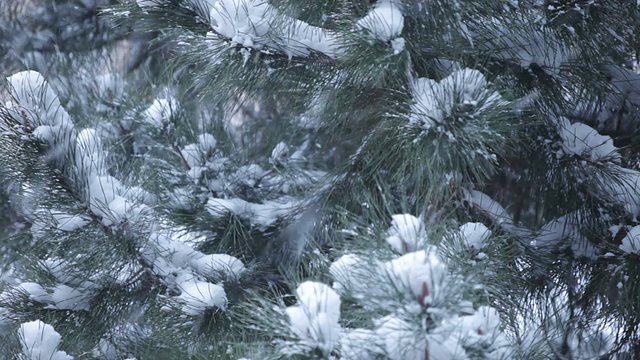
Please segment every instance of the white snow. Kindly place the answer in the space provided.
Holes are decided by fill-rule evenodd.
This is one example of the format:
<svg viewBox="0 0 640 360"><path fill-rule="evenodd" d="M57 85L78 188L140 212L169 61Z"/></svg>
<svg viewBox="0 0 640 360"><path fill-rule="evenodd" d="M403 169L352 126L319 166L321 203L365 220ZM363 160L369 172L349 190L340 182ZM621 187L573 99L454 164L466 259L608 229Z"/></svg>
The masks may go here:
<svg viewBox="0 0 640 360"><path fill-rule="evenodd" d="M485 245L488 239L491 235L491 232L484 224L476 222L472 223L471 222L463 224L460 228L459 232L466 246L473 249L478 250L482 249Z"/></svg>
<svg viewBox="0 0 640 360"><path fill-rule="evenodd" d="M117 224L128 219L133 222L141 220L144 216L150 216L152 212L151 208L143 204L137 204L122 196L116 196L108 205L108 213L106 213L109 221Z"/></svg>
<svg viewBox="0 0 640 360"><path fill-rule="evenodd" d="M403 30L404 22L404 18L402 13L395 0L379 0L365 17L356 22L356 26L361 29L364 30L376 38L383 41L389 41L399 36Z"/></svg>
<svg viewBox="0 0 640 360"><path fill-rule="evenodd" d="M181 295L177 298L183 305L182 310L185 314L192 315L198 315L202 313L208 308L216 307L225 311L227 304L227 298L223 287L219 285L197 280L191 280L180 284Z"/></svg>
<svg viewBox="0 0 640 360"><path fill-rule="evenodd" d="M457 336L457 332L452 331L449 329L436 328L434 332L427 335L429 354L429 360L469 360L460 340Z"/></svg>
<svg viewBox="0 0 640 360"><path fill-rule="evenodd" d="M424 306L437 302L442 294L442 289L446 286L447 266L439 259L434 248L430 247L429 249L409 253L398 258L385 263L384 266L388 279L393 283L395 289L409 299L417 299L420 304Z"/></svg>
<svg viewBox="0 0 640 360"><path fill-rule="evenodd" d="M204 159L203 149L198 143L192 143L194 144L189 144L185 146L181 150L182 157L183 157L187 164L191 168L203 165Z"/></svg>
<svg viewBox="0 0 640 360"><path fill-rule="evenodd" d="M640 254L640 226L636 226L631 229L623 239L621 245L618 247L624 252L630 254Z"/></svg>
<svg viewBox="0 0 640 360"><path fill-rule="evenodd" d="M605 184L603 190L615 200L622 204L629 213L635 217L640 216L640 174L637 170L629 169L617 166L615 169L617 172L618 177L617 181L612 181L609 179L603 179Z"/></svg>
<svg viewBox="0 0 640 360"><path fill-rule="evenodd" d="M28 322L20 324L19 335L23 353L26 359L33 360L71 360L74 358L65 352L57 349L62 338L51 325L45 323L40 320Z"/></svg>
<svg viewBox="0 0 640 360"><path fill-rule="evenodd" d="M77 170L77 174L80 179L87 179L94 175L106 175L104 164L105 153L104 153L101 140L96 130L88 128L81 131L76 137L75 156L75 165Z"/></svg>
<svg viewBox="0 0 640 360"><path fill-rule="evenodd" d="M515 225L512 218L506 210L496 201L489 196L477 190L473 190L461 189L462 193L463 199L469 202L470 206L481 211L493 221L494 221L507 231L513 234L521 236L529 236L530 234L525 230L520 228Z"/></svg>
<svg viewBox="0 0 640 360"><path fill-rule="evenodd" d="M187 172L187 174L196 186L200 183L200 179L202 178L202 175L206 169L206 167L200 166L195 166L190 168Z"/></svg>
<svg viewBox="0 0 640 360"><path fill-rule="evenodd" d="M44 287L36 283L30 282L24 282L18 285L16 289L27 294L30 299L46 305L45 308L50 309L79 310L89 310L90 306L90 302L95 293L91 289L97 285L90 281L78 279L60 259L46 259L41 264L42 268L46 270L57 280L58 284L53 286Z"/></svg>
<svg viewBox="0 0 640 360"><path fill-rule="evenodd" d="M319 27L312 26L302 21L279 14L276 9L263 0L218 0L213 7L210 15L212 28L219 34L230 40L232 44L238 44L244 47L259 50L275 50L283 53L290 57L299 56L305 57L310 55L311 51L319 52L334 58L337 54L336 39L332 34Z"/></svg>
<svg viewBox="0 0 640 360"><path fill-rule="evenodd" d="M414 101L411 107L410 125L428 129L444 121L449 117L453 115L456 108L462 105L470 107L472 113L477 114L487 109L504 103L499 93L489 89L490 84L479 70L465 68L454 72L450 75L438 82L428 78L416 78L412 84L412 90Z"/></svg>
<svg viewBox="0 0 640 360"><path fill-rule="evenodd" d="M133 201L141 202L147 205L152 205L155 203L156 199L154 195L145 190L140 187L136 186L132 186L127 188L124 194L125 196Z"/></svg>
<svg viewBox="0 0 640 360"><path fill-rule="evenodd" d="M203 133L198 136L198 143L205 153L208 153L216 149L217 144L217 141L214 136L208 133Z"/></svg>
<svg viewBox="0 0 640 360"><path fill-rule="evenodd" d="M481 306L474 314L461 317L462 332L464 341L468 343L477 342L480 338L485 337L494 338L501 334L500 327L500 316L498 312L495 308L487 306Z"/></svg>
<svg viewBox="0 0 640 360"><path fill-rule="evenodd" d="M311 281L305 281L298 286L296 290L296 294L298 298L298 304L287 308L286 313L289 318L291 331L300 339L301 345L319 349L326 355L330 354L337 344L340 334L341 328L339 324L340 312L340 297L332 288L325 284Z"/></svg>
<svg viewBox="0 0 640 360"><path fill-rule="evenodd" d="M392 227L387 231L388 236L386 240L397 252L403 254L425 248L428 243L428 240L423 220L412 215L408 214L397 214L392 216Z"/></svg>
<svg viewBox="0 0 640 360"><path fill-rule="evenodd" d="M557 218L552 220L546 224L540 229L539 233L531 243L534 246L542 250L549 251L557 251L563 249L571 249L576 256L591 258L595 258L597 251L596 247L580 232L581 227L580 215L577 211Z"/></svg>
<svg viewBox="0 0 640 360"><path fill-rule="evenodd" d="M500 18L493 17L485 20L487 26L494 27L494 31L486 31L492 36L487 37L482 33L477 32L473 35L477 38L477 43L488 50L496 57L517 64L523 68L528 68L534 64L543 68L545 72L557 77L561 70L561 66L572 58L572 50L549 26L541 27L531 23L526 23L515 17L508 18L504 17ZM508 36L500 36L500 34L508 34Z"/></svg>
<svg viewBox="0 0 640 360"><path fill-rule="evenodd" d="M385 350L385 355L392 360L425 360L425 356L427 348L427 343L422 329L395 315L388 315L376 322L377 327L375 331L377 336L383 342Z"/></svg>
<svg viewBox="0 0 640 360"><path fill-rule="evenodd" d="M7 78L9 84L12 89L11 93L17 102L17 104L10 103L9 107L14 108L21 114L27 117L34 128L41 125L60 125L71 122L67 112L61 107L58 97L41 74L35 71L22 71Z"/></svg>
<svg viewBox="0 0 640 360"><path fill-rule="evenodd" d="M91 211L97 215L102 216L106 226L112 224L111 215L109 208L109 204L126 191L125 190L124 186L115 178L111 176L92 176L89 180L87 191L88 191L88 202Z"/></svg>
<svg viewBox="0 0 640 360"><path fill-rule="evenodd" d="M153 232L141 252L146 261L153 264L153 272L161 276L165 284L170 288L182 291L178 300L183 304L182 309L185 313L193 315L200 313L207 308L214 306L224 310L226 306L226 295L222 286L209 283L198 279L200 277L207 277L217 279L221 276L232 279L238 279L246 269L240 259L224 254L216 254L206 255L194 249L182 241L173 238L168 234L160 232Z"/></svg>
<svg viewBox="0 0 640 360"><path fill-rule="evenodd" d="M209 198L205 208L211 215L219 217L231 213L248 219L254 224L264 226L268 226L272 224L279 218L289 213L297 204L286 199L282 200L274 200L266 201L262 204L252 203L246 201L239 198L226 199L216 198Z"/></svg>
<svg viewBox="0 0 640 360"><path fill-rule="evenodd" d="M265 172L259 165L255 164L251 164L249 165L241 166L234 174L230 176L230 181L239 184L244 184L250 187L254 187L258 179L262 178Z"/></svg>
<svg viewBox="0 0 640 360"><path fill-rule="evenodd" d="M604 161L612 161L618 163L620 162L620 155L613 143L611 137L599 134L596 130L585 124L581 123L575 123L571 124L568 119L563 117L559 120L558 129L558 133L561 139L562 145L562 152L566 155L570 156L575 155L588 158L591 162Z"/></svg>
<svg viewBox="0 0 640 360"><path fill-rule="evenodd" d="M42 125L35 128L32 133L36 138L44 142L47 142L51 147L55 142L55 141L58 136L59 129L53 127L48 125Z"/></svg>
<svg viewBox="0 0 640 360"><path fill-rule="evenodd" d="M76 310L89 310L90 306L91 294L85 291L62 284L59 284L54 287L50 288L54 291L50 295L49 300L52 304L46 307L53 309Z"/></svg>
<svg viewBox="0 0 640 360"><path fill-rule="evenodd" d="M300 20L287 17L283 17L291 24L283 28L278 30L279 35L277 47L282 51L290 58L294 56L299 57L309 57L311 50L333 58L337 57L339 53L338 44L334 35L324 29L310 25Z"/></svg>
<svg viewBox="0 0 640 360"><path fill-rule="evenodd" d="M30 282L24 282L19 285L18 288L28 294L30 299L38 302L42 302L46 301L49 297L47 291L40 285L36 283Z"/></svg>
<svg viewBox="0 0 640 360"><path fill-rule="evenodd" d="M153 104L148 108L147 108L143 114L144 121L153 126L157 128L163 128L168 124L171 117L178 108L178 104L176 100L172 98L167 99L165 98L159 98L154 100ZM148 1L150 0L143 0Z"/></svg>
<svg viewBox="0 0 640 360"><path fill-rule="evenodd" d="M81 215L72 215L59 211L51 211L51 214L54 219L57 228L62 231L74 231L83 227L91 221L88 217Z"/></svg>
<svg viewBox="0 0 640 360"><path fill-rule="evenodd" d="M396 55L400 53L404 50L406 42L404 38L402 37L398 37L398 38L391 40L391 44L394 51L394 55Z"/></svg>
<svg viewBox="0 0 640 360"><path fill-rule="evenodd" d="M225 37L231 39L232 43L239 44L245 47L260 49L270 41L266 36L270 28L269 23L273 17L272 8L263 0L217 0L211 12L211 19L212 27L216 32Z"/></svg>
<svg viewBox="0 0 640 360"><path fill-rule="evenodd" d="M237 279L244 273L246 269L242 261L232 256L225 254L208 254L210 255L196 256L190 256L189 263L195 271L204 276L215 277L222 275L228 278Z"/></svg>
<svg viewBox="0 0 640 360"><path fill-rule="evenodd" d="M329 270L336 283L334 283L334 287L338 290L344 289L351 292L356 296L364 294L367 289L368 280L370 280L372 276L369 262L361 257L353 254L347 254L342 256L332 263Z"/></svg>
<svg viewBox="0 0 640 360"><path fill-rule="evenodd" d="M143 9L151 7L156 7L160 5L164 0L136 0L137 3L139 7Z"/></svg>
<svg viewBox="0 0 640 360"><path fill-rule="evenodd" d="M274 148L272 151L269 159L271 163L278 163L284 161L288 157L289 153L289 148L286 143L283 142L279 142Z"/></svg>
<svg viewBox="0 0 640 360"><path fill-rule="evenodd" d="M376 345L379 340L377 335L373 330L357 328L358 329L343 329L343 332L340 337L339 341L342 358L352 360L375 360L375 354L384 354L383 350Z"/></svg>
<svg viewBox="0 0 640 360"><path fill-rule="evenodd" d="M485 359L512 359L514 354L510 354L509 342L500 329L500 318L498 312L493 308L486 306L480 306L478 310L466 309L461 312L472 311L471 315L462 316L450 315L446 317L434 328L426 334L430 358L436 360L468 360L475 349L481 349Z"/></svg>
<svg viewBox="0 0 640 360"><path fill-rule="evenodd" d="M171 204L174 209L186 210L190 210L193 208L193 204L195 200L193 194L192 190L185 188L176 188L173 192L169 194L170 200L171 200Z"/></svg>
<svg viewBox="0 0 640 360"><path fill-rule="evenodd" d="M192 258L197 257L202 254L183 242L174 240L168 235L158 232L154 232L149 237L148 247L142 252L145 259L151 263L155 263L158 258L169 262L169 264L176 268L182 268L190 262ZM168 275L170 271L165 273L161 273L161 275Z"/></svg>
<svg viewBox="0 0 640 360"><path fill-rule="evenodd" d="M57 96L41 75L34 71L24 71L7 78L10 85L10 90L13 100L5 104L6 108L11 116L21 121L26 121L33 129L33 136L48 143L50 148L47 154L47 158L62 162L66 160L68 151L74 136L74 126L67 112L61 105Z"/></svg>

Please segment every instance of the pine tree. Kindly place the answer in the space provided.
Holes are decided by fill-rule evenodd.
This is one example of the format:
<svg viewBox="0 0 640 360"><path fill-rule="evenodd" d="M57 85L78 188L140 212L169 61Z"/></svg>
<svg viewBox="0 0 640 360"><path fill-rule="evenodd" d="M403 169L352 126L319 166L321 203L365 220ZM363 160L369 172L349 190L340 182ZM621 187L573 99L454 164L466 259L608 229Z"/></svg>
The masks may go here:
<svg viewBox="0 0 640 360"><path fill-rule="evenodd" d="M117 28L95 30L105 42L92 45L91 36L77 44L81 52L60 46L46 57L47 72L25 60L26 70L8 75L0 111L0 172L8 227L2 233L3 262L0 301L1 354L28 359L190 359L194 358L309 359L640 359L640 223L640 174L639 170L640 98L638 4L630 0L567 1L499 0L330 0L319 2L291 0L123 0L116 2L81 1L87 8L105 4L98 19ZM147 41L148 49L131 52L127 67L104 67L104 57L121 38ZM0 30L22 23L9 21Z"/></svg>

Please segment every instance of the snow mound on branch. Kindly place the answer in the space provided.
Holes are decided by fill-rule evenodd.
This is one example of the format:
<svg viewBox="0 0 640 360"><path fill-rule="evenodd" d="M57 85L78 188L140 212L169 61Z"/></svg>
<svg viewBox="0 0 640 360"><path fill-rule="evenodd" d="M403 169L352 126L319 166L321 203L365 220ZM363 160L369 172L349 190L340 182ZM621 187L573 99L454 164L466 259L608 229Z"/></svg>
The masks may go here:
<svg viewBox="0 0 640 360"><path fill-rule="evenodd" d="M19 285L19 289L24 292L29 296L29 299L39 302L47 301L45 300L48 299L48 294L44 288L39 284L32 282L24 282Z"/></svg>
<svg viewBox="0 0 640 360"><path fill-rule="evenodd" d="M46 289L37 283L30 282L20 283L18 288L20 291L26 293L30 299L38 302L48 304L45 308L50 309L73 310L90 310L90 303L93 293L81 287L74 288L64 284L60 284Z"/></svg>
<svg viewBox="0 0 640 360"><path fill-rule="evenodd" d="M334 58L338 56L337 42L334 36L323 29L318 27L312 26L302 21L295 19L287 19L287 21L291 21L293 25L287 25L287 27L279 31L280 34L277 47L283 51L290 59L294 56L301 57L306 57L310 55L311 50L328 56Z"/></svg>
<svg viewBox="0 0 640 360"><path fill-rule="evenodd" d="M400 9L396 4L394 0L379 0L365 17L356 22L356 26L360 29L364 30L376 38L382 41L390 41L398 37L402 32L404 24L404 18Z"/></svg>
<svg viewBox="0 0 640 360"><path fill-rule="evenodd" d="M466 246L478 250L484 247L488 239L491 235L491 232L484 224L475 222L476 223L468 223L461 225L459 231L461 236Z"/></svg>
<svg viewBox="0 0 640 360"><path fill-rule="evenodd" d="M353 293L353 296L359 296L365 293L368 289L367 283L371 278L370 265L367 260L359 256L352 254L347 254L342 256L332 263L329 270L335 281L334 286L335 290L346 290Z"/></svg>
<svg viewBox="0 0 640 360"><path fill-rule="evenodd" d="M500 315L496 309L488 306L481 306L474 314L467 316L463 316L461 319L461 332L463 335L462 339L466 342L470 343L480 341L484 337L488 336L491 337L495 337L501 334L500 329Z"/></svg>
<svg viewBox="0 0 640 360"><path fill-rule="evenodd" d="M260 49L270 41L266 37L270 27L269 23L273 16L272 9L266 1L262 0L218 0L211 11L211 20L213 29L221 35L231 39L232 43L239 44L244 47Z"/></svg>
<svg viewBox="0 0 640 360"><path fill-rule="evenodd" d="M138 6L143 9L146 8L151 7L155 7L159 6L162 1L160 0L136 0Z"/></svg>
<svg viewBox="0 0 640 360"><path fill-rule="evenodd" d="M550 221L541 228L537 237L530 243L535 247L548 252L560 251L564 249L571 249L575 256L590 258L595 258L597 253L597 248L581 233L582 223L581 214L578 212L573 212Z"/></svg>
<svg viewBox="0 0 640 360"><path fill-rule="evenodd" d="M423 220L412 215L408 214L397 214L392 216L392 226L388 231L388 236L386 240L397 252L403 254L425 248L428 242L427 236Z"/></svg>
<svg viewBox="0 0 640 360"><path fill-rule="evenodd" d="M412 90L414 102L411 107L410 125L428 129L440 123L444 123L446 119L456 114L465 112L477 114L491 108L505 103L499 93L489 89L490 84L479 70L465 68L454 72L439 82L428 78L419 78L414 80L412 84Z"/></svg>
<svg viewBox="0 0 640 360"><path fill-rule="evenodd" d="M146 216L151 216L152 210L147 206L143 204L137 204L122 196L116 196L108 205L108 217L103 219L116 224L128 220L138 221Z"/></svg>
<svg viewBox="0 0 640 360"><path fill-rule="evenodd" d="M19 335L23 353L25 359L34 360L71 360L74 358L65 352L58 350L58 346L61 340L61 336L55 330L51 325L45 323L40 320L20 324Z"/></svg>
<svg viewBox="0 0 640 360"><path fill-rule="evenodd" d="M184 160L190 168L198 167L203 164L204 158L203 150L199 144L193 143L185 146L180 151Z"/></svg>
<svg viewBox="0 0 640 360"><path fill-rule="evenodd" d="M475 43L479 44L481 48L492 53L495 57L524 68L535 66L542 68L545 72L553 76L559 76L562 66L572 59L574 55L572 50L557 32L548 26L539 26L535 23L528 22L515 17L491 17L484 20L485 31L476 32L472 35Z"/></svg>
<svg viewBox="0 0 640 360"><path fill-rule="evenodd" d="M172 98L167 99L165 98L158 98L160 99L155 99L151 106L144 111L143 116L143 120L147 123L157 128L163 128L168 124L171 117L178 109L178 104L176 100Z"/></svg>
<svg viewBox="0 0 640 360"><path fill-rule="evenodd" d="M438 257L434 248L429 248L428 250L416 251L385 263L384 268L387 276L397 290L404 293L405 298L417 299L422 306L430 305L438 301L443 292L443 289L446 285L447 271L447 267Z"/></svg>
<svg viewBox="0 0 640 360"><path fill-rule="evenodd" d="M618 247L624 252L630 254L640 254L640 226L636 226L631 229L623 239L621 245Z"/></svg>
<svg viewBox="0 0 640 360"><path fill-rule="evenodd" d="M296 294L298 298L298 304L294 306L289 307L285 310L290 322L290 330L300 339L301 345L310 349L319 349L326 355L330 354L334 347L337 345L341 330L341 328L338 322L340 317L340 298L338 294L326 284L309 281L305 281L298 286L296 290Z"/></svg>
<svg viewBox="0 0 640 360"><path fill-rule="evenodd" d="M52 215L56 224L57 229L68 232L77 230L83 227L89 223L91 219L85 216L81 215L72 215L59 211L51 211L51 215Z"/></svg>
<svg viewBox="0 0 640 360"><path fill-rule="evenodd" d="M124 192L124 187L119 180L111 176L93 176L89 179L87 191L89 207L92 212L105 218L108 218L110 214L108 209L108 205Z"/></svg>
<svg viewBox="0 0 640 360"><path fill-rule="evenodd" d="M513 358L509 341L501 331L500 326L501 322L499 314L495 308L485 306L481 306L476 310L471 309L472 314L464 316L455 316L445 319L435 328L427 334L430 359L440 359L445 360L456 359L465 360L475 351L482 351L486 358L497 359L508 359Z"/></svg>
<svg viewBox="0 0 640 360"><path fill-rule="evenodd" d="M274 148L271 153L269 160L271 163L275 163L284 162L289 155L290 150L286 143L282 142L279 142Z"/></svg>
<svg viewBox="0 0 640 360"><path fill-rule="evenodd" d="M379 340L377 335L373 330L357 328L358 329L344 329L343 333L341 334L339 342L342 356L346 359L366 360L375 358L375 354L382 354L383 350L378 345Z"/></svg>
<svg viewBox="0 0 640 360"><path fill-rule="evenodd" d="M527 237L531 235L529 231L518 226L514 222L511 216L501 204L494 200L488 195L476 190L469 190L462 188L461 190L463 199L469 203L469 206L481 212L509 233L523 237Z"/></svg>
<svg viewBox="0 0 640 360"><path fill-rule="evenodd" d="M385 355L394 360L424 360L427 348L427 344L424 335L418 335L423 332L412 323L405 320L396 315L388 315L377 321L376 335L381 339L385 349Z"/></svg>
<svg viewBox="0 0 640 360"><path fill-rule="evenodd" d="M51 305L47 306L47 308L54 309L77 310L90 310L90 301L93 294L89 292L63 284L59 284L52 288L53 291L50 296Z"/></svg>
<svg viewBox="0 0 640 360"><path fill-rule="evenodd" d="M183 305L182 310L185 314L192 315L198 315L202 313L208 308L216 307L225 311L227 304L227 298L223 287L219 285L197 280L183 282L180 286L181 294L178 299Z"/></svg>
<svg viewBox="0 0 640 360"><path fill-rule="evenodd" d="M274 200L266 201L261 204L248 202L239 198L226 199L216 198L209 198L205 209L212 215L218 217L231 213L248 219L254 224L262 226L268 226L272 224L279 218L287 214L296 206L295 202L286 200L278 201Z"/></svg>
<svg viewBox="0 0 640 360"><path fill-rule="evenodd" d="M203 133L198 136L198 143L204 151L206 153L215 150L215 149L217 145L217 141L214 136L208 133Z"/></svg>
<svg viewBox="0 0 640 360"><path fill-rule="evenodd" d="M93 175L105 175L105 154L103 150L101 138L100 137L95 129L88 128L81 131L76 137L75 156L75 164L78 177L83 178L88 178Z"/></svg>
<svg viewBox="0 0 640 360"><path fill-rule="evenodd" d="M24 71L7 78L13 100L5 104L9 114L32 128L34 137L47 143L50 147L47 155L48 159L62 163L66 161L68 149L72 146L75 131L73 123L67 112L61 105L58 97L42 76L37 71Z"/></svg>
<svg viewBox="0 0 640 360"><path fill-rule="evenodd" d="M612 139L608 136L599 134L594 128L582 123L571 123L564 117L559 120L558 133L562 142L562 152L569 157L575 155L587 158L592 162L603 161L612 161L618 163L620 162L620 155L617 151Z"/></svg>
<svg viewBox="0 0 640 360"><path fill-rule="evenodd" d="M334 36L325 30L308 24L302 21L278 14L277 10L263 0L217 0L210 12L212 30L230 40L231 44L238 44L246 48L261 50L271 49L283 52L290 58L294 56L307 57L313 51L321 53L331 57L337 57L337 42Z"/></svg>
<svg viewBox="0 0 640 360"><path fill-rule="evenodd" d="M615 182L608 181L608 183L605 187L605 191L609 195L622 204L629 213L635 217L640 216L640 172L636 171L636 170L618 167L619 177Z"/></svg>
<svg viewBox="0 0 640 360"><path fill-rule="evenodd" d="M195 271L202 275L214 277L219 275L223 275L228 278L237 279L244 273L246 269L242 261L232 256L225 254L210 254L208 255L194 256L190 258L189 263Z"/></svg>
<svg viewBox="0 0 640 360"><path fill-rule="evenodd" d="M17 104L10 103L8 107L17 109L22 115L28 119L31 126L36 127L43 125L73 127L71 120L68 114L61 105L58 97L41 74L35 71L24 71L13 75L7 79L11 88L11 94L17 102Z"/></svg>
<svg viewBox="0 0 640 360"><path fill-rule="evenodd" d="M182 272L189 267L198 274L202 276L215 277L222 275L230 278L237 279L243 274L246 269L242 261L232 256L224 254L212 254L206 255L181 241L172 239L164 234L157 232L150 235L148 246L144 249L143 254L145 260L153 264L159 274L166 276L172 273Z"/></svg>

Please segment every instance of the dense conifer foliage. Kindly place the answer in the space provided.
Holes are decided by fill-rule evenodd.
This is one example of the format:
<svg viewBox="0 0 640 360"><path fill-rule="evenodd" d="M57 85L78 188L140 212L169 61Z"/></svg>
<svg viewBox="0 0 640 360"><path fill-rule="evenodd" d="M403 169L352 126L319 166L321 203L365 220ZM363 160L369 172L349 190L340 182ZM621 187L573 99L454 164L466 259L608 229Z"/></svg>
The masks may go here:
<svg viewBox="0 0 640 360"><path fill-rule="evenodd" d="M0 93L0 272L0 352L8 359L406 359L640 359L640 99L638 3L631 0L554 1L536 0L50 0L0 4L0 47L4 77Z"/></svg>

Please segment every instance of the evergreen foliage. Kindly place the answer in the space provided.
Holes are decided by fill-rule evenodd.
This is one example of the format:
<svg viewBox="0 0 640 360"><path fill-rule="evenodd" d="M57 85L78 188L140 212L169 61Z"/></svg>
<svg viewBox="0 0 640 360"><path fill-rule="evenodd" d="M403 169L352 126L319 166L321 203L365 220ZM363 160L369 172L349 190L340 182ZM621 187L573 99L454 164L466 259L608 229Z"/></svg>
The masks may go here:
<svg viewBox="0 0 640 360"><path fill-rule="evenodd" d="M324 0L49 0L45 6L0 4L0 46L6 78L0 93L0 237L0 353L8 359L416 359L640 359L640 99L638 3L631 0L556 1L546 0Z"/></svg>

